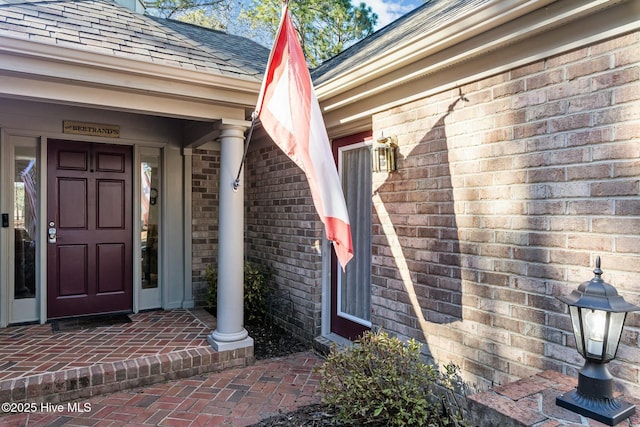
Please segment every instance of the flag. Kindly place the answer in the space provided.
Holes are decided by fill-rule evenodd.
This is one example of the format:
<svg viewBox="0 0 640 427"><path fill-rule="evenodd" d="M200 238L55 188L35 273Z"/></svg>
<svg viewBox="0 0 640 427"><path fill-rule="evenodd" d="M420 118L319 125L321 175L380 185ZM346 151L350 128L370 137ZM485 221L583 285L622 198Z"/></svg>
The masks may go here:
<svg viewBox="0 0 640 427"><path fill-rule="evenodd" d="M343 269L353 256L353 250L350 225L345 201L320 108L312 84L310 74L289 13L287 4L285 3L280 24L270 56L258 101L256 112L265 130L279 147L302 169L308 181L315 207L325 227L326 236L333 243L336 254Z"/></svg>

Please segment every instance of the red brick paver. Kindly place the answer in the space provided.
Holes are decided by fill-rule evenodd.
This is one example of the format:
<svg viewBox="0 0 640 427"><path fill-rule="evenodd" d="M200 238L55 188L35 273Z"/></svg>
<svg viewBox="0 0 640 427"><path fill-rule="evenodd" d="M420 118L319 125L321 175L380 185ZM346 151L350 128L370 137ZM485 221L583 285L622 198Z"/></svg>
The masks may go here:
<svg viewBox="0 0 640 427"><path fill-rule="evenodd" d="M206 340L207 335L214 329L188 310L174 310L131 314L131 323L80 331L53 333L50 324L0 328L0 380L13 379L48 372L55 372L73 368L93 366L97 364L115 362L134 359L142 356L167 354L175 351L209 346ZM214 318L209 316L214 323Z"/></svg>
<svg viewBox="0 0 640 427"><path fill-rule="evenodd" d="M202 309L185 310L157 311L130 315L131 323L97 327L87 330L53 333L50 325L15 326L0 330L0 403L17 402L42 402L59 403L148 385L178 378L184 378L234 367L246 366L254 361L253 348L217 352L211 348L206 339L207 334L215 328L215 318Z"/></svg>
<svg viewBox="0 0 640 427"><path fill-rule="evenodd" d="M260 361L252 366L158 384L147 387L95 397L75 402L55 404L49 407L45 404L36 404L35 412L0 416L0 426L211 426L245 426L255 423L268 416L289 411L301 406L319 402L320 398L317 392L319 378L314 369L322 364L322 359L310 351L286 357Z"/></svg>

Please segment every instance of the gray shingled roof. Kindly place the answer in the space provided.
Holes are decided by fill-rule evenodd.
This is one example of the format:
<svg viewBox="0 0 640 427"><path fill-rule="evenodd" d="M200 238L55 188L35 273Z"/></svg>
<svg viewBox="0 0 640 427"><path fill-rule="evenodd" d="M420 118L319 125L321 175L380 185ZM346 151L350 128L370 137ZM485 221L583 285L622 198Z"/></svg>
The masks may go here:
<svg viewBox="0 0 640 427"><path fill-rule="evenodd" d="M0 0L0 36L17 38L147 62L207 72L218 75L261 82L269 54L268 49L248 39L175 21L149 17L134 12L109 0L55 0L49 1L27 0Z"/></svg>
<svg viewBox="0 0 640 427"><path fill-rule="evenodd" d="M494 0L430 0L423 5L386 26L315 68L311 73L314 83L318 85L346 72L357 64L377 56L384 55L385 51L397 45L413 38L424 32L431 31L445 25L471 10Z"/></svg>

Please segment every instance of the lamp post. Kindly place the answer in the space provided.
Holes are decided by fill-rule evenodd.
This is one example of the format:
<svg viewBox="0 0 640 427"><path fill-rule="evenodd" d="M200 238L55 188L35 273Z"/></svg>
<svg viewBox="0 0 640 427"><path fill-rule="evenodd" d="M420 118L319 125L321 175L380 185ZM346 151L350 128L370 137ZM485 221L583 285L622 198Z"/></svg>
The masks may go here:
<svg viewBox="0 0 640 427"><path fill-rule="evenodd" d="M601 278L600 259L598 255L596 262L595 276L591 281L582 283L577 290L566 296L558 297L560 301L565 302L569 307L577 350L586 360L579 373L577 389L557 397L556 404L577 413L609 425L614 425L634 414L636 406L613 397L613 378L605 365L615 358L620 340L623 326L627 313L640 310L638 306L628 303L619 295L616 289Z"/></svg>

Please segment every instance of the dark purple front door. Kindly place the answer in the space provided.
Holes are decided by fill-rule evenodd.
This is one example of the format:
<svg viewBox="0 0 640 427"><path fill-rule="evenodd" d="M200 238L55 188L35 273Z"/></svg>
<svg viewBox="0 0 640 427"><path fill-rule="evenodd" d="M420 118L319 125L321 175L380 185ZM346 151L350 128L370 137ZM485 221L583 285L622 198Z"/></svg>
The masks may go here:
<svg viewBox="0 0 640 427"><path fill-rule="evenodd" d="M48 318L54 318L132 310L132 149L127 146L57 140L48 140L47 229L48 233L47 260Z"/></svg>

